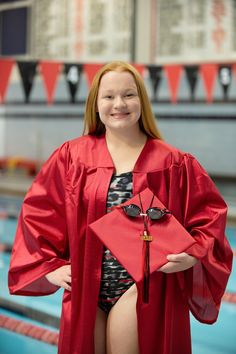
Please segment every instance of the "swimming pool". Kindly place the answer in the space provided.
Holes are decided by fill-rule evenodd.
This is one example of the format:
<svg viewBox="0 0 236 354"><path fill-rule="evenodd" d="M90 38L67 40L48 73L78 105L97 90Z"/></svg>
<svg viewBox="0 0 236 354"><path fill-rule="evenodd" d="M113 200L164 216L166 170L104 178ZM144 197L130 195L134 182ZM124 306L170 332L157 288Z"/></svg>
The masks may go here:
<svg viewBox="0 0 236 354"><path fill-rule="evenodd" d="M61 309L61 304L62 290L52 295L44 297L9 296L7 285L7 273L9 265L10 254L6 252L0 252L0 315L4 314L12 318L20 319L21 321L48 328L55 331L58 328ZM192 341L193 354L236 354L236 337L235 333L236 311L236 303L223 302L221 308L218 320L215 324L211 325L202 324L197 321L191 315ZM57 350L55 345L51 345L10 331L0 327L0 354L15 354L20 347L23 354L40 353L56 354ZM0 243L4 244L12 245L14 237L17 221L15 217L0 219ZM236 293L236 267L234 258L233 270L227 286L227 292ZM227 237L233 249L236 249L236 228L228 226L226 231ZM15 310L10 312L10 308Z"/></svg>
<svg viewBox="0 0 236 354"><path fill-rule="evenodd" d="M0 308L0 318L5 317L9 319L13 323L7 323L16 327L17 327L16 321L18 324L18 328L16 328L20 333L3 328L0 328L0 354L11 354L16 353L20 350L21 354L28 354L32 353L41 354L56 354L57 350L56 345L48 343L50 340L45 341L36 339L26 335L23 335L24 330L24 326L27 332L31 330L32 335L37 329L38 334L43 328L44 333L41 333L45 339L47 334L52 336L56 331L54 327L46 326L39 322L28 319L23 316L13 312L8 311L4 309Z"/></svg>

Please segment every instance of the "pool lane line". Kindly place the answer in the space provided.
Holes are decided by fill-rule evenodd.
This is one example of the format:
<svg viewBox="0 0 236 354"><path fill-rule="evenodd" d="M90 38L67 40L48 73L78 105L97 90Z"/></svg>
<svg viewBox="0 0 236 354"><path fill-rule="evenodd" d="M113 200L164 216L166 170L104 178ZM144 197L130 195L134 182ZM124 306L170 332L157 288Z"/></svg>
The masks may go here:
<svg viewBox="0 0 236 354"><path fill-rule="evenodd" d="M29 307L26 306L16 302L15 303L13 299L7 299L0 296L0 308L7 310L24 317L38 322L42 324L43 325L49 326L53 328L55 328L55 330L59 329L60 325L60 317L46 312L37 308Z"/></svg>
<svg viewBox="0 0 236 354"><path fill-rule="evenodd" d="M58 331L53 331L36 325L30 324L24 321L12 318L8 316L2 315L0 313L0 327L19 334L44 342L51 345L57 346L58 344Z"/></svg>

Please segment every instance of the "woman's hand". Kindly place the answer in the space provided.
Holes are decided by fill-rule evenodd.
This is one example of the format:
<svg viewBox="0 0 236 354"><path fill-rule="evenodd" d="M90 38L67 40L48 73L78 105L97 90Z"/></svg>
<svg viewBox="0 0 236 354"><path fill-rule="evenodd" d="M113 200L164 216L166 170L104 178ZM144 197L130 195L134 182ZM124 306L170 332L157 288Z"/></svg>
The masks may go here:
<svg viewBox="0 0 236 354"><path fill-rule="evenodd" d="M165 273L172 273L186 270L192 267L197 263L197 259L196 258L184 252L183 253L167 255L168 263L167 263L158 269L158 271L161 271Z"/></svg>
<svg viewBox="0 0 236 354"><path fill-rule="evenodd" d="M66 265L61 267L60 267L53 271L45 275L45 276L48 281L54 285L61 287L69 291L71 291L71 265Z"/></svg>

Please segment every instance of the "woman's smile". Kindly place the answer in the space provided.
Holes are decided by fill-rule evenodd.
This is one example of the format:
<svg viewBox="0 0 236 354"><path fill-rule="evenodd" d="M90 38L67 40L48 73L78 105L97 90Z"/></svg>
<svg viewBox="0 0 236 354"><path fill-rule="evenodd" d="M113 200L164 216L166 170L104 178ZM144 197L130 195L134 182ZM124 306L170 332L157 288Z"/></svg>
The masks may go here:
<svg viewBox="0 0 236 354"><path fill-rule="evenodd" d="M118 112L114 113L111 113L111 116L116 119L120 119L127 118L127 115L128 117L130 113L128 112Z"/></svg>

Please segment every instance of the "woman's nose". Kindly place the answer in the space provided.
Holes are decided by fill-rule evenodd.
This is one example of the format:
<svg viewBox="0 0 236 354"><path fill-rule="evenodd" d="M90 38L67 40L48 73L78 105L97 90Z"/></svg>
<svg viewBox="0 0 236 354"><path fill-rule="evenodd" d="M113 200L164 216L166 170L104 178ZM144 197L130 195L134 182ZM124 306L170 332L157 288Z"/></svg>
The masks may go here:
<svg viewBox="0 0 236 354"><path fill-rule="evenodd" d="M124 98L120 96L116 96L118 97L115 97L114 103L114 107L122 107L126 106L126 102Z"/></svg>

